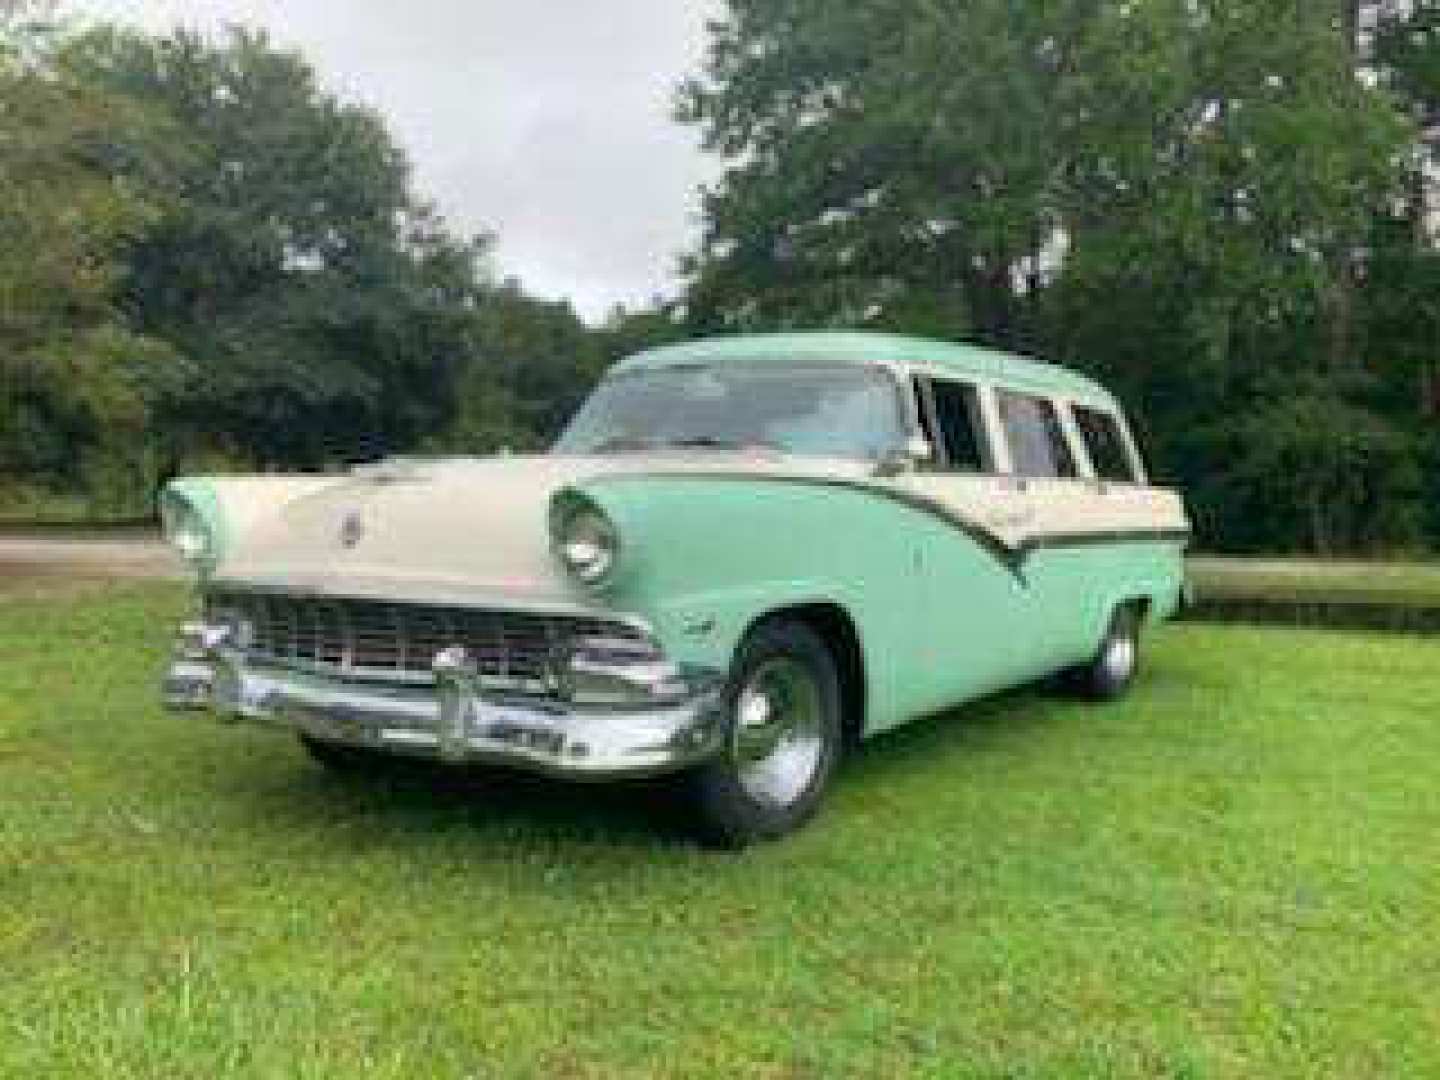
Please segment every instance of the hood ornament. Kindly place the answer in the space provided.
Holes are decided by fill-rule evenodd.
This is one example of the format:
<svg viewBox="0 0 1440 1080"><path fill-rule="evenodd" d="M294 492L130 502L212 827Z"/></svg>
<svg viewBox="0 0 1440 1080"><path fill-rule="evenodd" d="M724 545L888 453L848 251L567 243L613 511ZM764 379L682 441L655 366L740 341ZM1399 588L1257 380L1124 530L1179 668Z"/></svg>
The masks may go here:
<svg viewBox="0 0 1440 1080"><path fill-rule="evenodd" d="M345 548L350 549L358 545L363 538L366 531L363 519L360 512L356 510L347 514L342 522L339 536L341 545Z"/></svg>

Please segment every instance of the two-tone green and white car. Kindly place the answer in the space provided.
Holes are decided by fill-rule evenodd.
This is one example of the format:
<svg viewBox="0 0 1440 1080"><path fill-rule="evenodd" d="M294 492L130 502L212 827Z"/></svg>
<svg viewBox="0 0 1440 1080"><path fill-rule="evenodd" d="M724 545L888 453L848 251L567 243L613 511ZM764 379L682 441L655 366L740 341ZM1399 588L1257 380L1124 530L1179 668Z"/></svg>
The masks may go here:
<svg viewBox="0 0 1440 1080"><path fill-rule="evenodd" d="M1141 630L1177 609L1189 523L1178 495L1150 484L1119 405L1101 386L1072 372L985 349L870 333L733 337L658 349L624 360L603 381L546 456L393 461L338 476L183 479L168 486L161 499L168 537L196 570L204 613L184 630L164 687L167 702L290 729L322 764L348 769L391 753L506 764L563 778L604 779L672 773L683 780L705 835L729 844L786 833L815 812L845 748L918 717L1057 672L1098 698L1121 693L1135 674Z"/></svg>

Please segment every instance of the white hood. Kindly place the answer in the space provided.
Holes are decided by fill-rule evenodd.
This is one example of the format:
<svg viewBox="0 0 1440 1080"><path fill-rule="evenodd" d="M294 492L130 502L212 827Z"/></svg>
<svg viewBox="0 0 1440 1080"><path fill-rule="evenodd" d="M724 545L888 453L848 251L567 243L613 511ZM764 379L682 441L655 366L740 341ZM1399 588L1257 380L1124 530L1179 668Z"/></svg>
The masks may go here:
<svg viewBox="0 0 1440 1080"><path fill-rule="evenodd" d="M756 476L864 478L871 471L863 463L708 453L701 455L629 455L592 458L551 456L405 461L359 471L294 498L278 492L276 509L236 535L216 574L217 584L237 583L292 592L413 599L417 601L569 609L594 603L556 563L550 552L547 515L553 493L567 484L597 476L646 472L743 473Z"/></svg>

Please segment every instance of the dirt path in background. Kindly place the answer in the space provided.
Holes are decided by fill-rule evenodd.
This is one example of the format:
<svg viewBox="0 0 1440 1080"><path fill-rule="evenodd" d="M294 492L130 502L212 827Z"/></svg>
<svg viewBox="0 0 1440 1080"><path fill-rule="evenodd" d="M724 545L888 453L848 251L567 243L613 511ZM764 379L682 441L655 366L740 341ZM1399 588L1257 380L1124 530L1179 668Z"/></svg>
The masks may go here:
<svg viewBox="0 0 1440 1080"><path fill-rule="evenodd" d="M73 585L95 586L117 581L141 579L178 579L183 577L183 569L168 547L153 535L128 533L118 537L103 534L50 536L29 531L17 533L0 531L0 596L47 592Z"/></svg>

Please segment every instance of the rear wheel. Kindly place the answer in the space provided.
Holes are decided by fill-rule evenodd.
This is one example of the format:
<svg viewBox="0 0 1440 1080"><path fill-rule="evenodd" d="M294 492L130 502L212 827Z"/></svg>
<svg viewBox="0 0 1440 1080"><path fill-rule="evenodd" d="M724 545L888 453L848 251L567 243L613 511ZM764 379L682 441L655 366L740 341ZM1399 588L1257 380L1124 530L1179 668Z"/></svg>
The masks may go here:
<svg viewBox="0 0 1440 1080"><path fill-rule="evenodd" d="M693 771L686 779L702 840L717 846L740 847L755 840L777 838L802 826L818 809L839 757L842 733L840 684L834 657L821 637L800 621L779 620L760 625L742 644L723 700L728 719L725 746L720 756Z"/></svg>
<svg viewBox="0 0 1440 1080"><path fill-rule="evenodd" d="M1116 608L1112 614L1106 633L1094 657L1086 664L1071 670L1068 674L1068 682L1083 695L1098 700L1110 700L1120 696L1127 691L1133 682L1138 667L1141 618L1140 612L1134 604L1127 604Z"/></svg>

